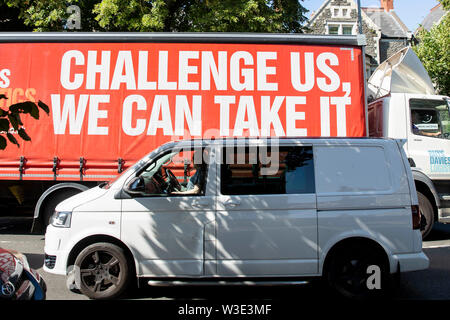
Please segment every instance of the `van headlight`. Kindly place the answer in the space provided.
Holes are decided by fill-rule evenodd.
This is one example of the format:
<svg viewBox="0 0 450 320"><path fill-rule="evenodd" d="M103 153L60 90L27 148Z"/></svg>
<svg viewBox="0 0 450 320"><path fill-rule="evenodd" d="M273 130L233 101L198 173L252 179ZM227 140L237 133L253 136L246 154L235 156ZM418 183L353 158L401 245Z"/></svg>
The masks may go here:
<svg viewBox="0 0 450 320"><path fill-rule="evenodd" d="M69 228L71 224L71 220L72 212L61 212L55 211L54 215L53 215L51 224L55 227L58 227Z"/></svg>

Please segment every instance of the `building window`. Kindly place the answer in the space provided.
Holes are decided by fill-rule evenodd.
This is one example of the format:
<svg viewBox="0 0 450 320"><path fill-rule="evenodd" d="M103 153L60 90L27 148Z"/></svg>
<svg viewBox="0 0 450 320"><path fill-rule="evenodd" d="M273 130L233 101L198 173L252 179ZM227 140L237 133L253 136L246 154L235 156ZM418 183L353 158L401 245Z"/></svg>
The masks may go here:
<svg viewBox="0 0 450 320"><path fill-rule="evenodd" d="M339 14L339 9L334 9L334 15L336 18Z"/></svg>
<svg viewBox="0 0 450 320"><path fill-rule="evenodd" d="M342 34L345 35L351 35L353 32L353 26L351 25L343 25L342 28Z"/></svg>
<svg viewBox="0 0 450 320"><path fill-rule="evenodd" d="M347 15L348 10L346 9L342 9L342 14L345 18Z"/></svg>
<svg viewBox="0 0 450 320"><path fill-rule="evenodd" d="M339 25L329 25L328 28L328 34L333 35L338 35L339 33Z"/></svg>
<svg viewBox="0 0 450 320"><path fill-rule="evenodd" d="M354 30L353 32L355 25L353 24L340 24L332 23L328 24L327 25L327 33L330 35L350 35L354 34Z"/></svg>

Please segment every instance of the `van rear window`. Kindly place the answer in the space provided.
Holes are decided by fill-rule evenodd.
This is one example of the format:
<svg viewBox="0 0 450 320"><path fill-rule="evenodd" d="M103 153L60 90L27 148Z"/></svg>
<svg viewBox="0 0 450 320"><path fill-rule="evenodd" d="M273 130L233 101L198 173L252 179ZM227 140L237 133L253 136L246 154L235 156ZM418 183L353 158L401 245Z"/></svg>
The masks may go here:
<svg viewBox="0 0 450 320"><path fill-rule="evenodd" d="M317 193L335 193L374 192L387 191L392 188L388 169L390 166L386 159L385 152L383 147L355 146L318 146L315 148L317 183Z"/></svg>
<svg viewBox="0 0 450 320"><path fill-rule="evenodd" d="M313 152L310 146L301 147L295 146L289 147L279 147L275 149L264 150L254 147L245 147L240 148L232 147L227 147L223 148L223 160L221 166L221 194L228 195L267 194L302 194L315 193Z"/></svg>

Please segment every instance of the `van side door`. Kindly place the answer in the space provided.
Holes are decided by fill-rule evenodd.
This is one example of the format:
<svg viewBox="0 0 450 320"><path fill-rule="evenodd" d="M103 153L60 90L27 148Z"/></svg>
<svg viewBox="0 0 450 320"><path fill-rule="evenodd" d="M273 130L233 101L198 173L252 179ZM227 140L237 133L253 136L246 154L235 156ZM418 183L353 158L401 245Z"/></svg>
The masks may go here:
<svg viewBox="0 0 450 320"><path fill-rule="evenodd" d="M207 161L199 194L188 194L162 193L158 188L156 180L161 180L161 174L166 181L169 176L175 177L182 186L181 192L189 191L189 183L184 183L195 179L195 173L201 169L189 164L191 174L186 176L186 165L190 160L195 152L191 150L184 150L182 155L178 156L179 161L174 160L176 155L172 156L161 155L152 160L148 168L137 175L134 179L142 177L146 186L144 194L122 200L122 218L121 239L128 245L137 261L137 272L138 276L164 277L169 276L202 276L204 272L204 242L208 235L206 233L213 225L215 217L215 185L214 181L216 165L209 166ZM214 149L204 148L207 152L205 158L210 156ZM212 182L208 182L210 177ZM192 184L197 185L197 181Z"/></svg>
<svg viewBox="0 0 450 320"><path fill-rule="evenodd" d="M312 275L318 273L317 230L317 219L313 151L312 146L281 146L277 149L273 147L269 150L249 145L220 147L217 156L222 160L218 167L219 180L218 189L216 222L217 252L217 274L223 276L243 276Z"/></svg>

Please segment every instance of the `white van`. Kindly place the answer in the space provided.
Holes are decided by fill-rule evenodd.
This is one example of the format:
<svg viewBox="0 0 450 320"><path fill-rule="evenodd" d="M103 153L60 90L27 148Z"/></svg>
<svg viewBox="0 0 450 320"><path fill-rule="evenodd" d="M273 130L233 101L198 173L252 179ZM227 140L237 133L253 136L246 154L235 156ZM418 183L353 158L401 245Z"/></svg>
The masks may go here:
<svg viewBox="0 0 450 320"><path fill-rule="evenodd" d="M243 138L239 139L195 140L168 143L149 154L113 181L69 198L58 205L45 237L45 272L67 275L71 269L77 287L90 298L113 298L121 294L132 279L145 280L149 283L188 283L251 279L256 283L270 278L271 282L288 283L295 278L325 277L335 289L347 295L370 294L380 288L378 275L384 280L390 274L428 268L429 261L422 249L418 200L409 164L400 141L388 139L361 139Z"/></svg>

